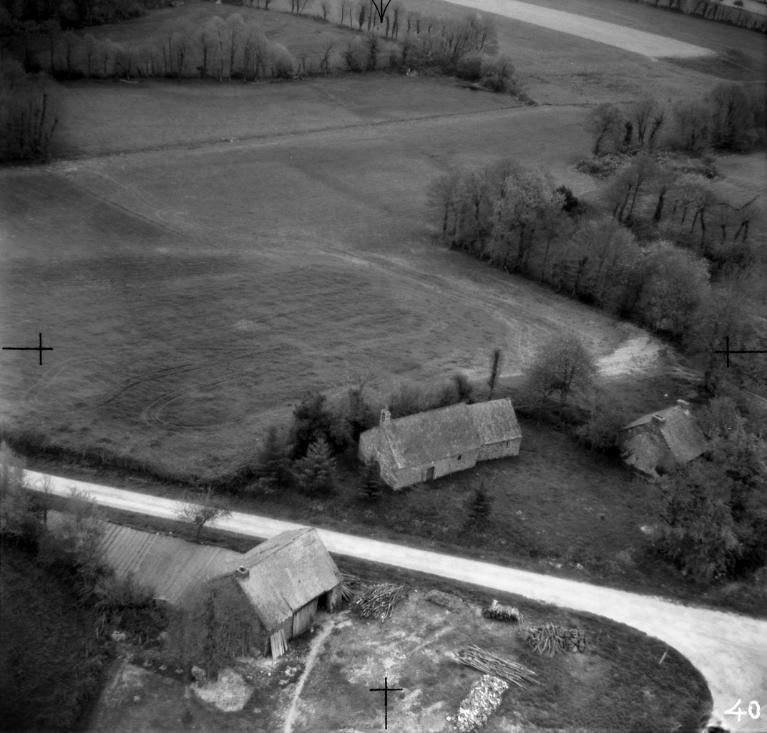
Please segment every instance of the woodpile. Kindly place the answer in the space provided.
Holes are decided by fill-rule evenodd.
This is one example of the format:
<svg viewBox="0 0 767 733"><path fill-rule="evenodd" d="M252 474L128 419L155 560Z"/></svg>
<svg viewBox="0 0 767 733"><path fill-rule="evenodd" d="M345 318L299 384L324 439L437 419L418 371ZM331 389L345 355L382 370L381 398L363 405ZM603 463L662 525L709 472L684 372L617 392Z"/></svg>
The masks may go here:
<svg viewBox="0 0 767 733"><path fill-rule="evenodd" d="M522 614L517 608L500 604L494 599L489 607L482 608L482 614L485 618L518 624L522 622L523 618Z"/></svg>
<svg viewBox="0 0 767 733"><path fill-rule="evenodd" d="M536 673L523 665L512 660L498 656L473 644L456 652L454 656L460 663L473 668L485 674L500 678L523 688L526 684L537 683L535 677Z"/></svg>
<svg viewBox="0 0 767 733"><path fill-rule="evenodd" d="M552 656L561 651L570 652L584 652L586 647L586 633L577 628L569 628L551 624L547 624L540 626L531 626L526 629L526 639L531 648L539 654L546 654Z"/></svg>
<svg viewBox="0 0 767 733"><path fill-rule="evenodd" d="M502 679L486 674L472 686L467 696L461 703L459 707L456 722L458 731L462 733L470 733L483 727L491 715L500 706L504 692L508 689L508 684Z"/></svg>
<svg viewBox="0 0 767 733"><path fill-rule="evenodd" d="M362 581L358 576L350 573L342 572L342 582L340 592L342 601L349 604L356 593L358 593L363 586Z"/></svg>
<svg viewBox="0 0 767 733"><path fill-rule="evenodd" d="M406 598L407 594L406 586L393 584L377 584L366 589L357 596L352 604L352 609L363 618L369 618L378 617L382 622L391 614L393 607Z"/></svg>

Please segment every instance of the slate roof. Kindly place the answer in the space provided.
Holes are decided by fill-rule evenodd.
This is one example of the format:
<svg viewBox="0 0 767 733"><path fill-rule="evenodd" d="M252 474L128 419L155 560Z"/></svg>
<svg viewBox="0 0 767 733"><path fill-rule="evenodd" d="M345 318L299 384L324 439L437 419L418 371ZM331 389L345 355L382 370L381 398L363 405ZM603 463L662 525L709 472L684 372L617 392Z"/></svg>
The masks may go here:
<svg viewBox="0 0 767 733"><path fill-rule="evenodd" d="M702 454L706 448L706 439L694 416L678 405L644 415L625 426L622 431L625 431L643 426L651 426L655 416L660 418L658 429L672 454L679 463L686 463Z"/></svg>
<svg viewBox="0 0 767 733"><path fill-rule="evenodd" d="M282 533L250 550L234 559L226 570L233 574L240 565L250 570L247 577L234 576L264 625L270 631L279 627L299 609L313 599L334 588L342 581L341 575L314 528L303 528Z"/></svg>
<svg viewBox="0 0 767 733"><path fill-rule="evenodd" d="M511 401L506 398L473 404L468 406L482 445L488 445L513 439L521 438L521 432Z"/></svg>
<svg viewBox="0 0 767 733"><path fill-rule="evenodd" d="M461 403L387 421L378 428L383 432L391 449L395 462L399 468L421 465L462 453L480 447L480 438L467 404Z"/></svg>

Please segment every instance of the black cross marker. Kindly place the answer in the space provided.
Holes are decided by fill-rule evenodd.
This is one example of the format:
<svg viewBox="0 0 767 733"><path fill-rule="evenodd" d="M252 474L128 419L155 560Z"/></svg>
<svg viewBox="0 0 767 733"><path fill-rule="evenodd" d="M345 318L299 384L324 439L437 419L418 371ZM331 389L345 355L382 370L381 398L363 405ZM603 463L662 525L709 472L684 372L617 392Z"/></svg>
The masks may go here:
<svg viewBox="0 0 767 733"><path fill-rule="evenodd" d="M725 350L714 350L714 353L721 354L725 354L726 365L729 369L730 363L730 354L767 354L767 350L747 350L749 349L736 350L730 349L729 340L729 336L725 336Z"/></svg>
<svg viewBox="0 0 767 733"><path fill-rule="evenodd" d="M385 677L385 683L384 688L369 688L369 691L384 691L385 724L385 729L389 728L388 727L388 692L393 691L402 691L404 688L388 688L388 679L389 678Z"/></svg>
<svg viewBox="0 0 767 733"><path fill-rule="evenodd" d="M2 350L23 350L38 351L39 355L39 365L42 366L43 365L42 354L43 351L51 351L54 349L51 347L43 347L42 342L42 335L43 334L39 333L39 342L38 346L34 347L2 347Z"/></svg>

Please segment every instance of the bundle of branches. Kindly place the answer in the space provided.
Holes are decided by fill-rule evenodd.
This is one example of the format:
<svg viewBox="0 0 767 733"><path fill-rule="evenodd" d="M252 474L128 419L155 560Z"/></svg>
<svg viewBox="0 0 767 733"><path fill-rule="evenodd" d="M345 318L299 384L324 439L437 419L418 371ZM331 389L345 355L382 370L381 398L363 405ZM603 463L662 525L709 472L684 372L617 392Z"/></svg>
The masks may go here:
<svg viewBox="0 0 767 733"><path fill-rule="evenodd" d="M364 618L378 617L382 622L389 616L395 605L407 597L407 591L406 586L393 584L377 584L366 589L356 597L352 604L352 609Z"/></svg>
<svg viewBox="0 0 767 733"><path fill-rule="evenodd" d="M481 679L474 683L467 696L460 704L457 716L457 728L462 733L470 733L481 728L485 724L492 713L500 706L504 692L508 689L508 684L502 679L489 675L483 675Z"/></svg>
<svg viewBox="0 0 767 733"><path fill-rule="evenodd" d="M473 644L465 648L458 650L454 655L458 662L492 676L499 677L520 687L524 688L525 684L536 683L535 677L536 673L518 662L498 656Z"/></svg>
<svg viewBox="0 0 767 733"><path fill-rule="evenodd" d="M539 654L547 654L551 657L559 651L576 652L584 652L586 647L586 633L577 628L568 628L553 624L547 624L540 626L531 626L526 629L526 639L531 647Z"/></svg>
<svg viewBox="0 0 767 733"><path fill-rule="evenodd" d="M362 580L357 576L350 573L342 572L342 582L340 592L342 600L345 604L351 601L355 594L359 592L363 585Z"/></svg>
<svg viewBox="0 0 767 733"><path fill-rule="evenodd" d="M500 604L494 599L489 607L482 608L482 615L486 618L513 623L521 623L523 618L521 613L517 608Z"/></svg>

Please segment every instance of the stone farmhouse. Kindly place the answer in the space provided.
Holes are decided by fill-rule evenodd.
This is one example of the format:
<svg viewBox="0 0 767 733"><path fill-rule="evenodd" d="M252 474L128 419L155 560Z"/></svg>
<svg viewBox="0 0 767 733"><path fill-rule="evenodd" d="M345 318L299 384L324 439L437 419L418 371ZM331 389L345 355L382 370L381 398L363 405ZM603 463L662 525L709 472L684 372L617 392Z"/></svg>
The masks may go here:
<svg viewBox="0 0 767 733"><path fill-rule="evenodd" d="M618 445L625 462L639 471L653 477L666 473L700 456L706 449L706 439L695 417L691 412L689 403L683 400L677 400L677 404L655 412L646 414L630 423L621 429L618 436Z"/></svg>
<svg viewBox="0 0 767 733"><path fill-rule="evenodd" d="M359 457L363 462L375 461L379 464L381 479L394 489L399 489L472 467L480 461L518 455L522 436L511 401L506 398L474 404L461 403L392 420L388 410L382 410L380 425L362 433L359 440Z"/></svg>

